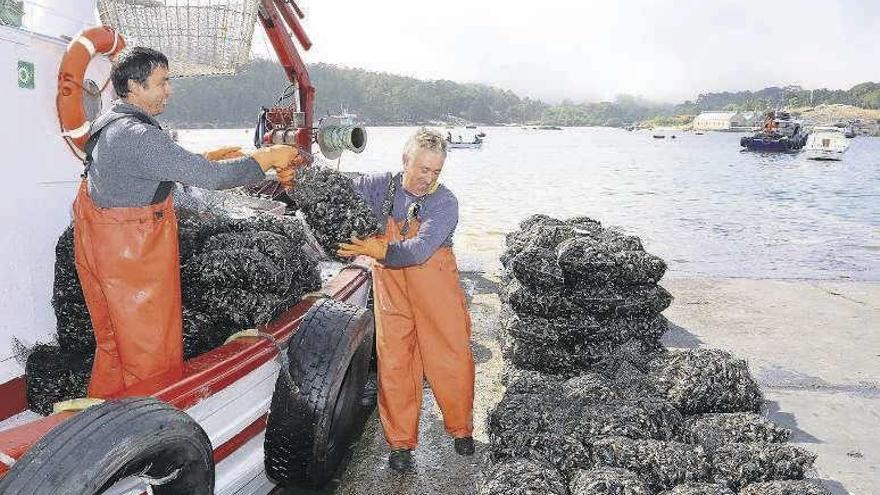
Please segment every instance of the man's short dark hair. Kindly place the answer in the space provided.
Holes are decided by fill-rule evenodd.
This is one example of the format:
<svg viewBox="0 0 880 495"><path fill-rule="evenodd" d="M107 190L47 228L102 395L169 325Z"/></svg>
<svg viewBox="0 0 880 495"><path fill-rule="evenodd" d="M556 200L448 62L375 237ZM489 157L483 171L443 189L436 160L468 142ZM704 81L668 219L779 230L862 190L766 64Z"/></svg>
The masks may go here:
<svg viewBox="0 0 880 495"><path fill-rule="evenodd" d="M129 79L145 86L148 77L156 67L168 68L168 61L165 55L158 51L147 47L132 47L125 49L117 56L112 68L110 76L116 93L119 97L125 98L129 94L128 83Z"/></svg>

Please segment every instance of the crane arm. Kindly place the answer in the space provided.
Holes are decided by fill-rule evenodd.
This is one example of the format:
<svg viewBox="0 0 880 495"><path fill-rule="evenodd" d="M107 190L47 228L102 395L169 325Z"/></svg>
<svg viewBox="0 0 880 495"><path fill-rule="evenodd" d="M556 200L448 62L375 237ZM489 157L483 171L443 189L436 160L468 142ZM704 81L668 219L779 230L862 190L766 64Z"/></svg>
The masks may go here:
<svg viewBox="0 0 880 495"><path fill-rule="evenodd" d="M291 83L296 84L300 93L299 110L305 114L304 127L297 131L296 141L300 148L310 151L312 142L312 129L314 122L315 89L311 82L307 69L287 29L289 27L305 51L311 47L311 42L299 21L302 13L292 0L261 0L261 6L259 10L259 19L275 52Z"/></svg>

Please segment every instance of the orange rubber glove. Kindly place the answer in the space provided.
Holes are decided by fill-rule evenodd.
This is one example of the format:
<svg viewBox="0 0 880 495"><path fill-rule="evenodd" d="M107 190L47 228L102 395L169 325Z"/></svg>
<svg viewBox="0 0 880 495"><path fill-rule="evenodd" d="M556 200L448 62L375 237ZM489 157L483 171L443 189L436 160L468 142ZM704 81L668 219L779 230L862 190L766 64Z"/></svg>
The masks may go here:
<svg viewBox="0 0 880 495"><path fill-rule="evenodd" d="M285 188L292 188L295 174L294 167L300 155L299 151L296 147L285 145L273 145L266 147L257 149L251 155L257 162L263 171L266 172L271 169L275 170L278 176L278 180Z"/></svg>
<svg viewBox="0 0 880 495"><path fill-rule="evenodd" d="M385 239L377 237L372 237L363 239L352 238L352 243L340 243L337 255L344 257L351 257L359 255L365 255L373 258L377 260L384 260L387 254L388 247L388 243Z"/></svg>
<svg viewBox="0 0 880 495"><path fill-rule="evenodd" d="M265 173L271 169L278 170L282 168L288 168L293 161L298 157L298 149L292 146L284 145L273 145L267 147L259 148L251 153L251 157L255 159Z"/></svg>
<svg viewBox="0 0 880 495"><path fill-rule="evenodd" d="M246 156L240 151L242 147L234 146L231 147L222 147L215 150L207 151L203 153L203 156L210 161L218 161Z"/></svg>

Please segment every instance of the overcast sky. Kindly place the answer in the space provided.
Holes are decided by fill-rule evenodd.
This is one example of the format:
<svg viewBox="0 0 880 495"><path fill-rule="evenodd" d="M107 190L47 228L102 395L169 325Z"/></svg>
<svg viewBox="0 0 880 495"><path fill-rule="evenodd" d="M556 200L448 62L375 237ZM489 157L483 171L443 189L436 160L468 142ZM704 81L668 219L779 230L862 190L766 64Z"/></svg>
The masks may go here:
<svg viewBox="0 0 880 495"><path fill-rule="evenodd" d="M642 0L566 1L454 0L427 2L416 0L299 0L308 17L303 22L315 45L305 56L307 62L323 62L423 78L485 83L551 102L566 98L577 102L610 99L619 94L637 95L660 101L676 102L697 97L700 92L757 89L772 85L798 84L807 88L848 88L861 81L880 81L880 0L799 0L795 1L741 0ZM266 41L256 38L254 50L266 51Z"/></svg>

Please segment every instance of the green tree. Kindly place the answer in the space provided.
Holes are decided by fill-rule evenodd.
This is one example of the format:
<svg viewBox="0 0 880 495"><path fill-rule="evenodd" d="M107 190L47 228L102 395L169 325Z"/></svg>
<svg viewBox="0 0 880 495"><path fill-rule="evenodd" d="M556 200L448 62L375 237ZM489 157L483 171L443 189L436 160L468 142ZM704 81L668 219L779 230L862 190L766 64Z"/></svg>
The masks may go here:
<svg viewBox="0 0 880 495"><path fill-rule="evenodd" d="M446 80L424 80L326 64L308 65L311 80L316 88L316 116L338 114L342 108L357 114L362 121L370 125L427 124L433 122L464 121L482 124L523 123L580 126L608 125L620 126L647 120L675 122L685 121L704 110L762 110L810 104L839 103L880 109L880 84L871 82L861 83L847 90L818 89L810 91L797 86L770 87L755 91L704 93L695 98L676 105L656 103L631 95L618 95L613 101L581 103L566 99L557 105L549 105L539 100L520 96L510 91L479 84L462 84ZM232 77L196 77L174 80L175 94L163 120L176 127L252 127L260 107L273 105L289 83L284 72L276 62L265 59L255 59Z"/></svg>

